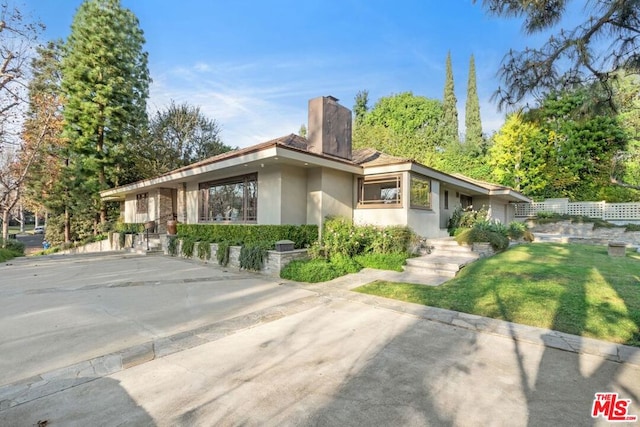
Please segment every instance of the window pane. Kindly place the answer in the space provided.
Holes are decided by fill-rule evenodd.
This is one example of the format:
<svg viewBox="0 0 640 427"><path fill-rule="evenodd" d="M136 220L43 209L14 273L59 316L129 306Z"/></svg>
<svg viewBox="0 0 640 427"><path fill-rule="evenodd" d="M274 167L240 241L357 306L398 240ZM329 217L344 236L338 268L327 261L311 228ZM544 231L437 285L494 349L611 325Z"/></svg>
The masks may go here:
<svg viewBox="0 0 640 427"><path fill-rule="evenodd" d="M360 189L358 203L366 205L383 204L401 204L401 199L400 176L393 176L389 177L371 177L360 179Z"/></svg>
<svg viewBox="0 0 640 427"><path fill-rule="evenodd" d="M257 175L248 175L219 181L200 184L200 204L201 208L200 221L254 221L257 216Z"/></svg>
<svg viewBox="0 0 640 427"><path fill-rule="evenodd" d="M420 178L413 175L411 179L410 199L410 203L412 207L417 207L430 208L430 181L426 179Z"/></svg>

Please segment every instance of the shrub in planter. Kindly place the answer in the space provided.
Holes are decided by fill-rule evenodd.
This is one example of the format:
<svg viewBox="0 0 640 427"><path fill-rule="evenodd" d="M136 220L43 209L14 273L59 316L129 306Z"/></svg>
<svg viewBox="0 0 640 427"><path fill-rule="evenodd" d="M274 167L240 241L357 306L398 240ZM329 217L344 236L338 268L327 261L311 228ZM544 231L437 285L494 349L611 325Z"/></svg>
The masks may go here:
<svg viewBox="0 0 640 427"><path fill-rule="evenodd" d="M25 249L26 245L22 242L15 239L10 239L4 240L0 237L0 248L4 247L5 250L11 252L15 256L23 256Z"/></svg>
<svg viewBox="0 0 640 427"><path fill-rule="evenodd" d="M167 246L168 252L170 256L176 256L178 251L179 239L175 236L169 236L168 239Z"/></svg>
<svg viewBox="0 0 640 427"><path fill-rule="evenodd" d="M243 245L240 251L239 260L240 268L243 269L256 271L260 271L264 264L264 259L266 258L268 249L263 245L256 244L258 245Z"/></svg>
<svg viewBox="0 0 640 427"><path fill-rule="evenodd" d="M229 263L230 249L230 244L228 241L218 242L217 252L216 253L216 258L220 266L226 267Z"/></svg>
<svg viewBox="0 0 640 427"><path fill-rule="evenodd" d="M182 244L181 251L183 256L187 258L189 258L193 257L195 244L195 239L191 238L185 238L182 240Z"/></svg>
<svg viewBox="0 0 640 427"><path fill-rule="evenodd" d="M208 240L198 241L197 257L203 260L207 260L211 258L211 244Z"/></svg>
<svg viewBox="0 0 640 427"><path fill-rule="evenodd" d="M341 276L344 275L336 269L334 265L323 259L314 259L310 260L296 260L291 262L281 270L280 275L281 278L302 282L315 283L328 281Z"/></svg>

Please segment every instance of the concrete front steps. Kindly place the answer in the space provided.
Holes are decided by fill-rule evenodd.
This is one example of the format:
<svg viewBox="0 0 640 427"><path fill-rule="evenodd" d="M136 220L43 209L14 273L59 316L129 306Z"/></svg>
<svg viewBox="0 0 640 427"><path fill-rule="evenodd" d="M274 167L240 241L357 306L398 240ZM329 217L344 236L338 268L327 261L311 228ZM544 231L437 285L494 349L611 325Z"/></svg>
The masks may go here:
<svg viewBox="0 0 640 427"><path fill-rule="evenodd" d="M129 248L129 252L130 252L142 255L163 255L164 253L162 246L162 242L159 234L155 233L150 233L148 237L149 241L148 248L147 245L147 236L145 233L140 241L137 239L133 248Z"/></svg>
<svg viewBox="0 0 640 427"><path fill-rule="evenodd" d="M428 244L431 248L430 254L419 257L407 259L405 271L417 275L424 275L439 276L447 278L455 277L458 271L467 264L474 261L479 258L478 254L473 252L470 247L460 245L451 237L436 239L429 239Z"/></svg>

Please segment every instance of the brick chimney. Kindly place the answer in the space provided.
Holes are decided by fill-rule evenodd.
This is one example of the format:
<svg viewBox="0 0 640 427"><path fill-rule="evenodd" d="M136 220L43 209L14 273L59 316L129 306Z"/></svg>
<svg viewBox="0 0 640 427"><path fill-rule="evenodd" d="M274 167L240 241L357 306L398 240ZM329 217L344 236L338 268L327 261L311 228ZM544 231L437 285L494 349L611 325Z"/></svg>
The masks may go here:
<svg viewBox="0 0 640 427"><path fill-rule="evenodd" d="M309 100L308 125L308 134L307 138L309 142L308 150L313 153L329 155L349 160L352 158L352 116L351 111L347 108L337 103L338 99L331 96L324 96Z"/></svg>

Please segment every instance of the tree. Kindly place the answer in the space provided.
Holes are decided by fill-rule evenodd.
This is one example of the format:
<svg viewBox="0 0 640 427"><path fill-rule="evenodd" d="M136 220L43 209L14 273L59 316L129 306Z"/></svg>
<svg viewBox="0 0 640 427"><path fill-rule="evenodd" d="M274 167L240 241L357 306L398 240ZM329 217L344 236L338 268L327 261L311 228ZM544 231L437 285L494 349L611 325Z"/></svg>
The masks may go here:
<svg viewBox="0 0 640 427"><path fill-rule="evenodd" d="M368 103L369 101L368 94L369 96L368 90L362 90L357 93L355 99L355 103L353 108L355 125L357 126L361 124L369 109Z"/></svg>
<svg viewBox="0 0 640 427"><path fill-rule="evenodd" d="M354 131L353 142L355 148L363 148L368 147L377 149L391 155L414 159L428 164L432 161L435 153L442 144L442 103L438 100L413 95L410 91L396 95L380 98L372 109L368 111Z"/></svg>
<svg viewBox="0 0 640 427"><path fill-rule="evenodd" d="M483 144L482 126L480 114L480 108L477 90L475 64L474 57L472 54L470 58L465 114L465 141L466 145L474 147L479 147Z"/></svg>
<svg viewBox="0 0 640 427"><path fill-rule="evenodd" d="M307 134L308 133L307 128L305 124L301 124L300 129L299 127L298 135L304 138L306 138Z"/></svg>
<svg viewBox="0 0 640 427"><path fill-rule="evenodd" d="M449 141L459 141L458 122L457 101L454 89L454 80L451 61L451 55L449 51L446 61L446 73L443 102L443 118L444 136Z"/></svg>
<svg viewBox="0 0 640 427"><path fill-rule="evenodd" d="M232 150L233 148L223 143L220 138L220 128L216 121L205 116L198 107L184 103L179 105L172 101L166 109L158 111L150 120L148 140L137 161L143 166L143 178L149 178L198 161Z"/></svg>
<svg viewBox="0 0 640 427"><path fill-rule="evenodd" d="M613 184L626 189L640 190L640 76L621 71L616 79L616 83L614 87L614 97L618 112L618 117L628 136L627 145L624 149L614 154L610 179ZM640 195L636 192L636 199Z"/></svg>
<svg viewBox="0 0 640 427"><path fill-rule="evenodd" d="M636 0L594 0L584 7L585 15L582 23L569 30L559 29L539 48L528 48L523 51L509 51L501 65L500 74L505 87L497 90L496 94L501 106L516 105L528 95L542 95L554 90L561 90L596 81L605 89L605 99L614 108L612 85L617 71L623 69L633 73L640 73L640 3ZM483 7L491 14L503 17L524 18L524 32L530 35L548 31L555 28L567 11L568 0L543 0L539 1L521 0L482 0Z"/></svg>
<svg viewBox="0 0 640 427"><path fill-rule="evenodd" d="M107 206L99 199L99 191L114 185L126 184L119 179L132 151L132 141L138 140L147 123L146 104L150 79L147 62L147 53L143 51L144 39L138 20L130 10L122 8L119 0L86 0L78 9L73 21L62 63L62 87L65 98L64 117L65 121L64 134L69 142L70 156L69 170L66 175L73 202L71 207L78 214L82 212L95 216L94 232L97 232L97 222L106 223Z"/></svg>
<svg viewBox="0 0 640 427"><path fill-rule="evenodd" d="M26 155L23 142L19 136L21 116L26 102L26 77L28 69L28 64L35 42L42 27L41 24L28 21L18 9L11 6L7 3L1 3L0 8L0 212L2 220L2 232L3 242L8 236L8 225L10 213L20 199L22 186L33 160ZM19 155L24 159L19 161Z"/></svg>
<svg viewBox="0 0 640 427"><path fill-rule="evenodd" d="M588 87L575 90L549 94L538 107L527 112L512 115L495 137L489 158L494 170L493 177L497 182L517 188L532 198L566 197L576 200L601 200L616 201L623 196L610 182L610 166L614 155L626 145L626 135L616 116L596 115L580 108L593 91Z"/></svg>
<svg viewBox="0 0 640 427"><path fill-rule="evenodd" d="M29 108L26 115L22 136L26 146L31 148L24 153L33 153L34 157L25 182L24 195L31 206L50 211L55 214L65 213L64 230L65 242L70 240L69 212L64 210L68 203L68 190L64 185L65 181L62 177L68 158L67 142L62 138L63 120L62 114L63 102L61 91L61 59L63 52L63 42L59 40L50 42L38 48L36 57L33 58L31 65L31 79L28 86Z"/></svg>

